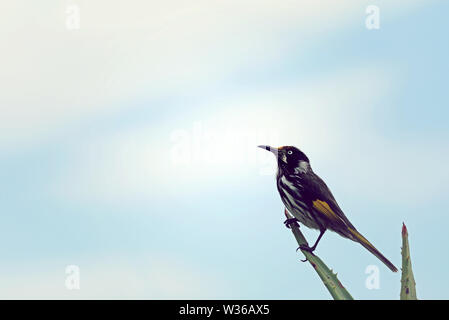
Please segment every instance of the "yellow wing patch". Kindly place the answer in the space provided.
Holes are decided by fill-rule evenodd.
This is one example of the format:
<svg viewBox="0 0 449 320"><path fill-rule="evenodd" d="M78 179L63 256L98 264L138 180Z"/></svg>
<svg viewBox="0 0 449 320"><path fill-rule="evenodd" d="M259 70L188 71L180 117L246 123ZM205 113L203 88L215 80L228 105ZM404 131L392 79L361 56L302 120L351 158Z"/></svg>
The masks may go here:
<svg viewBox="0 0 449 320"><path fill-rule="evenodd" d="M330 219L334 221L342 220L330 207L325 201L318 200L314 200L316 201L313 201L313 207L323 214L327 216ZM368 246L375 249L376 250L372 244L364 237L357 231L355 229L348 227L349 232L362 243L362 242Z"/></svg>
<svg viewBox="0 0 449 320"><path fill-rule="evenodd" d="M353 235L362 242L371 247L375 249L373 245L364 237L357 231L351 228L348 228L348 229L351 233Z"/></svg>
<svg viewBox="0 0 449 320"><path fill-rule="evenodd" d="M314 200L316 201L313 201L313 207L325 215L330 219L336 221L336 220L340 220L340 218L330 207L325 201L318 200Z"/></svg>

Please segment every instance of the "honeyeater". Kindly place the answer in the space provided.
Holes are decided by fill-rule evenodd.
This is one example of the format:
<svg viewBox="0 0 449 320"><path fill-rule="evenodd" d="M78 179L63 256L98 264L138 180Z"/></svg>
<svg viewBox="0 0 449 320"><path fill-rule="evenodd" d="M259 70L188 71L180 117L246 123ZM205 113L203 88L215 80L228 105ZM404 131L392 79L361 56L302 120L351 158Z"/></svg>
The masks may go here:
<svg viewBox="0 0 449 320"><path fill-rule="evenodd" d="M309 228L318 229L320 233L315 243L312 247L300 247L301 249L313 252L316 248L321 238L328 229L335 232L344 237L359 243L373 254L379 259L390 269L395 273L398 269L374 247L365 237L361 235L351 223L340 208L326 184L319 176L314 173L311 167L309 159L302 151L295 147L291 146L286 146L275 148L263 145L259 147L271 152L277 157L278 168L276 177L278 190L283 203L294 218L284 221L288 228L291 223L298 221Z"/></svg>

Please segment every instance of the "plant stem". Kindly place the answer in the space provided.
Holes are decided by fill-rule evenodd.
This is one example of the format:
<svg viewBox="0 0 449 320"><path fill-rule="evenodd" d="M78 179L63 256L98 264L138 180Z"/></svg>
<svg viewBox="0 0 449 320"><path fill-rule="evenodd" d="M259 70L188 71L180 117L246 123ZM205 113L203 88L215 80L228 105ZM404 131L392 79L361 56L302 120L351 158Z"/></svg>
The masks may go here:
<svg viewBox="0 0 449 320"><path fill-rule="evenodd" d="M333 273L319 257L314 254L308 251L300 249L317 273L332 296L336 300L353 300L353 298L347 290L346 290L338 279L336 274ZM304 236L300 230L299 226L296 222L289 224L293 234L294 235L299 246L308 246L308 243ZM285 214L287 218L293 218L286 209Z"/></svg>

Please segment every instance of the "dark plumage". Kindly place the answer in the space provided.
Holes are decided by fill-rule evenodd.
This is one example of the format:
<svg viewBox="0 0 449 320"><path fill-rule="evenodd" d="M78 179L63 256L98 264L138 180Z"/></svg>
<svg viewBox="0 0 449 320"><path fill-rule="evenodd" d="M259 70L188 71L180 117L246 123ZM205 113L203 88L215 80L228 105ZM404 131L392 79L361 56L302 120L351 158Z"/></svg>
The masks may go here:
<svg viewBox="0 0 449 320"><path fill-rule="evenodd" d="M347 218L337 203L330 190L321 178L313 172L308 158L302 151L295 147L291 146L287 146L276 148L268 146L258 146L277 155L278 168L277 175L277 187L282 200L289 212L301 223L307 227L320 230L320 234L315 244L310 248L302 248L310 251L314 251L324 233L328 229L361 244L383 262L387 267L396 272L397 268L387 259L365 238L360 234Z"/></svg>

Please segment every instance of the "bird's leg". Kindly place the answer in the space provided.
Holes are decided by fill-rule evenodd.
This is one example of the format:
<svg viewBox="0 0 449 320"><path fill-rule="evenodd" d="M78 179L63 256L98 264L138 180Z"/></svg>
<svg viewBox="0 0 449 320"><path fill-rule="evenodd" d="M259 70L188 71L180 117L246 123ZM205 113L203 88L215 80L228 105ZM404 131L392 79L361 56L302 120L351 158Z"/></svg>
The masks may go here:
<svg viewBox="0 0 449 320"><path fill-rule="evenodd" d="M313 253L315 250L320 240L324 234L326 230L324 228L320 230L320 234L314 245L311 247L303 245L299 246L297 249L297 250L301 249L302 250L309 251L307 252Z"/></svg>
<svg viewBox="0 0 449 320"><path fill-rule="evenodd" d="M299 221L295 218L287 218L284 222L285 226L290 229L291 228L290 225L293 224L297 223Z"/></svg>

